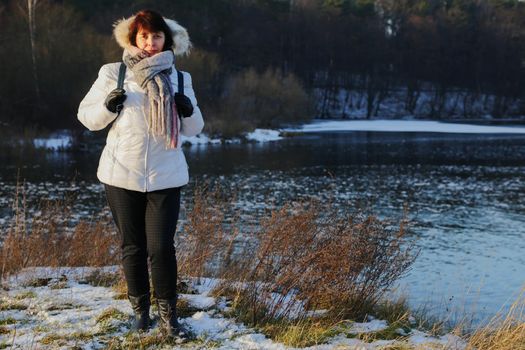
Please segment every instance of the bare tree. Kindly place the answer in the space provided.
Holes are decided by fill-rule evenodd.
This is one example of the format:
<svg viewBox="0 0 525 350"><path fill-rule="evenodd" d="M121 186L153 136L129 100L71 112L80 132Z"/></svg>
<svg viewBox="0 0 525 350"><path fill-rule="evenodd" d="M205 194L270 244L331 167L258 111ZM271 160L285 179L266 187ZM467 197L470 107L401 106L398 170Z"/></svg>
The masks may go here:
<svg viewBox="0 0 525 350"><path fill-rule="evenodd" d="M36 39L35 41L36 33L36 23L35 19L36 7L39 1L40 0L27 0L27 8L29 29L31 49L32 62L34 83L35 85L35 90L37 106L40 104L40 92L38 74L37 68L36 53Z"/></svg>

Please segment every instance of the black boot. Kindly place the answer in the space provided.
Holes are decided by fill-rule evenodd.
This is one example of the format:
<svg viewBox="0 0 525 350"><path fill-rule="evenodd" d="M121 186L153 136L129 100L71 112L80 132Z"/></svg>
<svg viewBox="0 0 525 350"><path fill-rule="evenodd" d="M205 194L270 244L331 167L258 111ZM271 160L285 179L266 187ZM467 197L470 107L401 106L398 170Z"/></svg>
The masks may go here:
<svg viewBox="0 0 525 350"><path fill-rule="evenodd" d="M141 330L146 331L150 326L151 321L150 320L149 309L150 311L150 294L149 293L136 297L128 294L128 299L129 299L133 309L135 318L134 323L132 327L133 330Z"/></svg>
<svg viewBox="0 0 525 350"><path fill-rule="evenodd" d="M177 297L170 299L157 299L157 304L159 312L160 320L160 324L161 330L166 336L171 337L178 338L183 340L187 338L186 330L178 323L176 311L176 305Z"/></svg>

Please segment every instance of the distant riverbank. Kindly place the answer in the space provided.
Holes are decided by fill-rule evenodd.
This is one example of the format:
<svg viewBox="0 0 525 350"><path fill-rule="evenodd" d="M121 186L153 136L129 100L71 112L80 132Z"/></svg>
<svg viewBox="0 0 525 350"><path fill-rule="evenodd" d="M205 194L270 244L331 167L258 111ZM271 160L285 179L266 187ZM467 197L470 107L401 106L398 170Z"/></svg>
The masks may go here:
<svg viewBox="0 0 525 350"><path fill-rule="evenodd" d="M426 120L314 120L310 123L276 129L256 129L233 138L226 139L209 137L205 132L195 137L182 137L184 146L227 143L260 142L279 141L286 137L292 137L301 133L358 131L389 132L418 132L462 134L525 134L525 126L518 121L507 120L503 125L501 121L488 121L480 120L470 123L464 121L456 120L446 122ZM68 151L74 148L87 149L85 141L78 142L73 133L67 129L48 134L46 137L35 137L28 141L34 148L52 151ZM83 135L88 140L92 138L92 133L85 131ZM21 142L14 142L11 146L16 147Z"/></svg>

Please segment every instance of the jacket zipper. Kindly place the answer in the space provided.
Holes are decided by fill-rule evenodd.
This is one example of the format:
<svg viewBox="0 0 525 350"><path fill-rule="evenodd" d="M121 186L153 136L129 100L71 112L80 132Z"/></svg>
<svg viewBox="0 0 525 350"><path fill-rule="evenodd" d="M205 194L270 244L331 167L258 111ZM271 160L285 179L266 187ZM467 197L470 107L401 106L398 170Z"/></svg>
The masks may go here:
<svg viewBox="0 0 525 350"><path fill-rule="evenodd" d="M148 171L147 173L148 167L148 157L150 138L149 127L147 123L147 119L144 117L146 116L145 112L144 103L142 105L142 110L145 121L147 132L147 139L145 156L144 163L144 191L147 192L148 190L148 185L147 187L148 179Z"/></svg>

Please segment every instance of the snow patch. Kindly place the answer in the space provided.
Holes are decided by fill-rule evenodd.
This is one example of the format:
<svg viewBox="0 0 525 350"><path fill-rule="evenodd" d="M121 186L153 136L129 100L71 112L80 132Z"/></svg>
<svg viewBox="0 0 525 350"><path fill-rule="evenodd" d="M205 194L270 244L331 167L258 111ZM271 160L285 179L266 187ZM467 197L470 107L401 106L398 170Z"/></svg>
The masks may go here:
<svg viewBox="0 0 525 350"><path fill-rule="evenodd" d="M216 304L215 298L202 295L182 294L181 293L181 298L187 300L190 305L196 308L201 309L208 309L212 307Z"/></svg>
<svg viewBox="0 0 525 350"><path fill-rule="evenodd" d="M488 133L492 134L503 133L525 134L525 127L492 126L452 123L447 123L435 121L411 120L368 120L364 121L360 120L324 121L317 120L312 123L303 125L297 128L288 128L283 130L287 131L314 132L337 131L368 131L391 132L423 132L446 133L466 133L483 134Z"/></svg>
<svg viewBox="0 0 525 350"><path fill-rule="evenodd" d="M262 142L275 141L283 139L284 138L280 136L280 131L276 130L266 129L255 129L254 131L247 134L246 137L249 140L258 142Z"/></svg>
<svg viewBox="0 0 525 350"><path fill-rule="evenodd" d="M72 146L73 138L70 132L66 130L63 130L52 134L47 138L37 138L33 140L33 143L36 148L43 148L47 150L54 151L64 150L68 149Z"/></svg>
<svg viewBox="0 0 525 350"><path fill-rule="evenodd" d="M360 333L364 333L377 332L386 329L388 326L387 322L383 320L371 320L373 321L362 323L357 323L357 322L352 324L352 327L350 332L355 334Z"/></svg>
<svg viewBox="0 0 525 350"><path fill-rule="evenodd" d="M182 144L200 145L203 144L220 144L222 140L218 139L211 139L207 136L205 134L201 133L201 134L195 136L189 137L182 135L181 136Z"/></svg>

